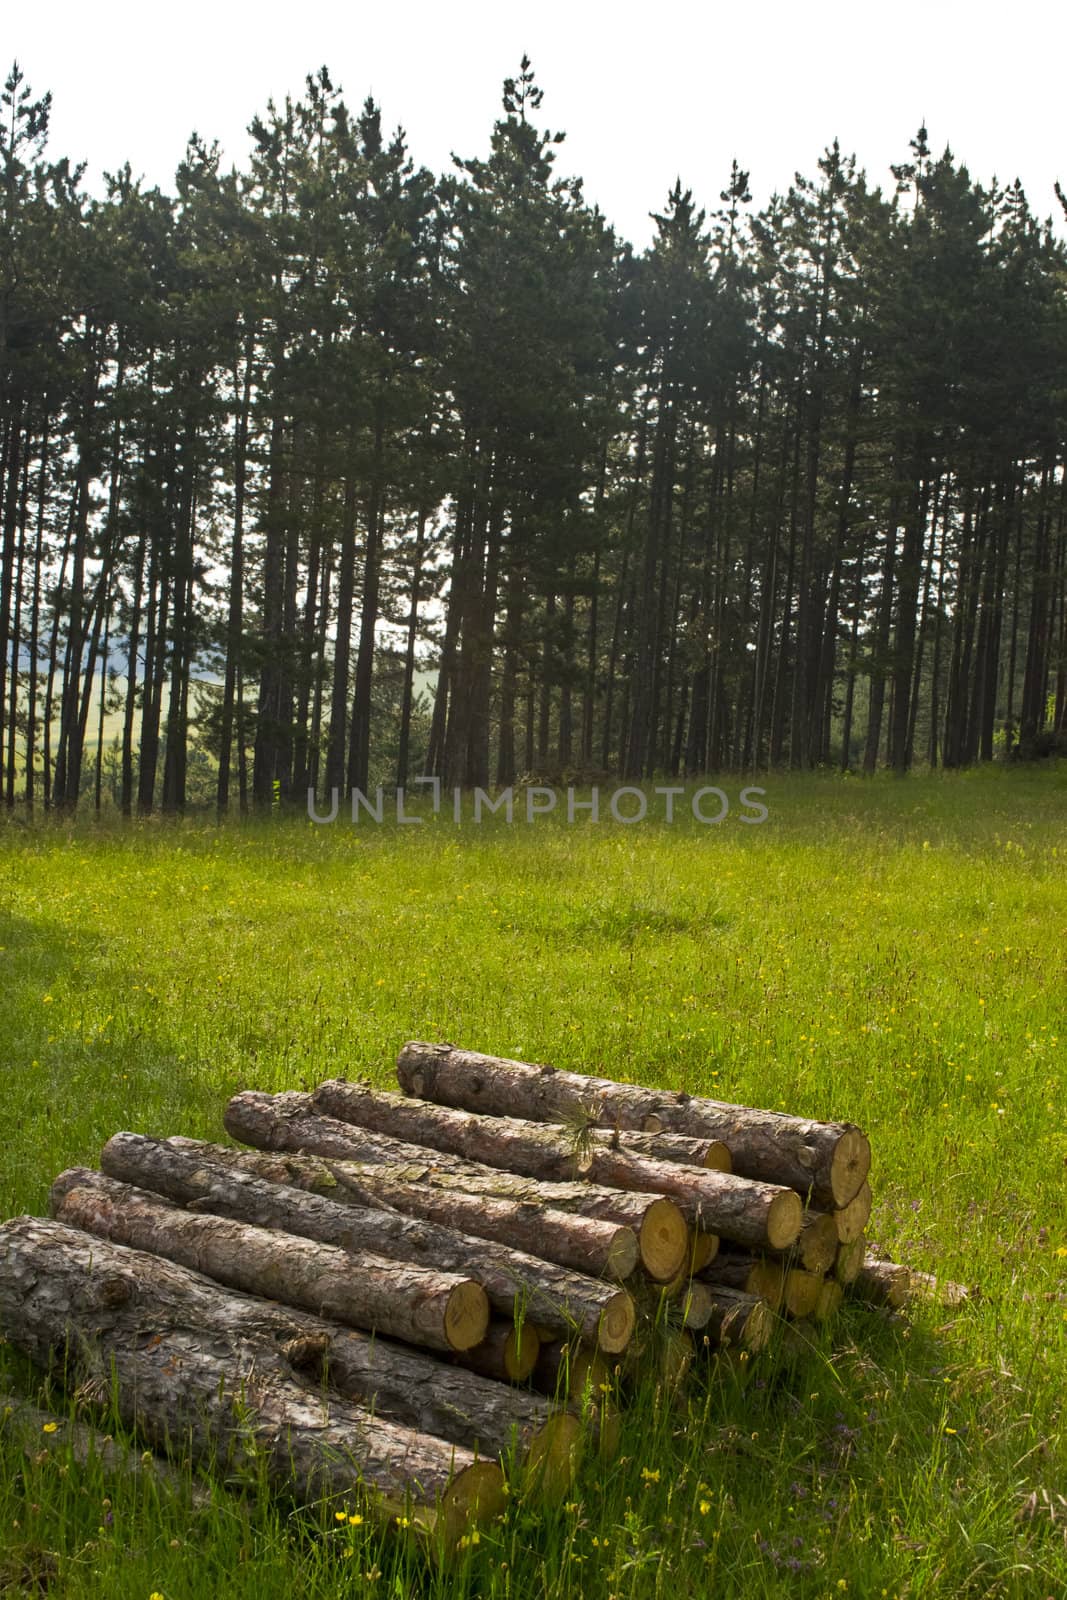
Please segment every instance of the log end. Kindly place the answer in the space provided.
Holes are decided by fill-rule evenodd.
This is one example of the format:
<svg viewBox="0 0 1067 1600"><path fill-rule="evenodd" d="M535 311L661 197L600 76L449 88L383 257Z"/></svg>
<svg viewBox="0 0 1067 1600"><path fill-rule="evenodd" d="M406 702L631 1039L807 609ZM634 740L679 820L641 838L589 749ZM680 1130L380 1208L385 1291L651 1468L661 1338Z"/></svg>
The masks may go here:
<svg viewBox="0 0 1067 1600"><path fill-rule="evenodd" d="M867 1178L871 1163L871 1149L869 1141L859 1128L849 1127L843 1132L834 1149L830 1164L829 1182L836 1209L842 1209L855 1198Z"/></svg>
<svg viewBox="0 0 1067 1600"><path fill-rule="evenodd" d="M839 1241L837 1224L834 1215L809 1213L805 1221L799 1247L800 1261L805 1270L824 1274L832 1268L836 1259Z"/></svg>
<svg viewBox="0 0 1067 1600"><path fill-rule="evenodd" d="M830 1321L836 1314L843 1298L843 1290L840 1284L831 1278L823 1281L820 1287L812 1314L813 1318L816 1322Z"/></svg>
<svg viewBox="0 0 1067 1600"><path fill-rule="evenodd" d="M697 1330L704 1328L711 1318L713 1306L713 1296L709 1286L698 1281L691 1281L687 1286L682 1297L683 1322L686 1329Z"/></svg>
<svg viewBox="0 0 1067 1600"><path fill-rule="evenodd" d="M604 1265L604 1276L618 1282L623 1282L629 1278L639 1265L641 1256L638 1238L633 1229L628 1227L619 1227L609 1247Z"/></svg>
<svg viewBox="0 0 1067 1600"><path fill-rule="evenodd" d="M532 1374L537 1364L541 1348L541 1340L532 1327L525 1325L512 1328L505 1344L504 1357L504 1368L512 1382L524 1382Z"/></svg>
<svg viewBox="0 0 1067 1600"><path fill-rule="evenodd" d="M689 1249L689 1231L682 1213L672 1201L664 1197L656 1200L648 1208L642 1222L639 1235L641 1261L652 1278L660 1282L672 1281L684 1267Z"/></svg>
<svg viewBox="0 0 1067 1600"><path fill-rule="evenodd" d="M707 1169L727 1173L732 1173L733 1169L732 1157L728 1146L720 1140L713 1140L709 1145L702 1165Z"/></svg>
<svg viewBox="0 0 1067 1600"><path fill-rule="evenodd" d="M863 1266L867 1248L865 1236L861 1235L849 1245L839 1245L833 1268L834 1277L841 1284L847 1286L854 1283Z"/></svg>
<svg viewBox="0 0 1067 1600"><path fill-rule="evenodd" d="M774 1314L768 1304L762 1300L757 1300L756 1304L750 1309L739 1336L739 1341L752 1355L766 1348L771 1338L775 1323Z"/></svg>
<svg viewBox="0 0 1067 1600"><path fill-rule="evenodd" d="M633 1334L636 1318L634 1301L627 1291L621 1290L613 1296L601 1313L598 1324L597 1343L600 1349L609 1354L617 1354L625 1349Z"/></svg>
<svg viewBox="0 0 1067 1600"><path fill-rule="evenodd" d="M506 1490L503 1471L497 1462L478 1460L457 1474L442 1497L435 1520L435 1531L440 1534L447 1549L452 1550L472 1525L490 1520L502 1513L506 1504Z"/></svg>
<svg viewBox="0 0 1067 1600"><path fill-rule="evenodd" d="M488 1298L483 1287L472 1279L465 1279L455 1286L449 1294L444 1317L444 1331L450 1347L457 1352L469 1350L481 1343L488 1330L490 1311Z"/></svg>
<svg viewBox="0 0 1067 1600"><path fill-rule="evenodd" d="M527 1494L533 1491L553 1502L562 1499L573 1481L579 1467L583 1443L583 1430L581 1420L572 1412L558 1412L533 1437L524 1461L524 1489Z"/></svg>
<svg viewBox="0 0 1067 1600"><path fill-rule="evenodd" d="M688 1270L694 1277L710 1264L717 1256L720 1242L718 1235L696 1228L691 1231Z"/></svg>
<svg viewBox="0 0 1067 1600"><path fill-rule="evenodd" d="M798 1269L786 1271L784 1293L784 1306L789 1315L795 1318L808 1318L814 1315L824 1281L819 1275Z"/></svg>
<svg viewBox="0 0 1067 1600"><path fill-rule="evenodd" d="M781 1309L785 1286L785 1270L776 1262L761 1260L754 1265L746 1283L746 1290L767 1303L774 1312Z"/></svg>
<svg viewBox="0 0 1067 1600"><path fill-rule="evenodd" d="M772 1200L766 1216L767 1243L774 1249L789 1249L800 1236L804 1213L801 1199L793 1190L782 1190Z"/></svg>

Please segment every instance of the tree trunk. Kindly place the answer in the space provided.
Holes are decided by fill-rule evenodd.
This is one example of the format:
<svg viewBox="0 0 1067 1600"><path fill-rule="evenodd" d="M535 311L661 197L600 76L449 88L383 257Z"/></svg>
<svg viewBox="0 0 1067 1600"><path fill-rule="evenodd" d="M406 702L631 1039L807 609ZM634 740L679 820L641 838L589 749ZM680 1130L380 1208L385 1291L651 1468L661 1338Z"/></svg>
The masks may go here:
<svg viewBox="0 0 1067 1600"><path fill-rule="evenodd" d="M614 1187L664 1193L674 1199L688 1222L741 1243L785 1248L798 1236L803 1212L798 1198L790 1188L656 1159L612 1148L610 1141L579 1147L568 1133L506 1117L486 1117L335 1081L320 1085L312 1097L317 1109L383 1133L388 1133L470 1159L550 1180L565 1180L579 1176Z"/></svg>
<svg viewBox="0 0 1067 1600"><path fill-rule="evenodd" d="M84 1169L71 1169L57 1177L51 1191L53 1212L57 1219L135 1249L147 1249L212 1276L218 1282L336 1318L347 1325L370 1329L440 1350L466 1349L484 1336L489 1311L483 1289L469 1278L408 1265L364 1251L357 1260L346 1250L209 1215L193 1215L155 1197Z"/></svg>
<svg viewBox="0 0 1067 1600"><path fill-rule="evenodd" d="M574 1333L614 1353L624 1347L633 1329L634 1308L627 1292L503 1245L474 1239L448 1227L367 1205L345 1204L208 1162L192 1152L134 1134L116 1134L102 1151L101 1166L109 1176L154 1192L191 1209L336 1246L359 1259L368 1252L480 1281L495 1311L513 1315L519 1306L532 1318L564 1337Z"/></svg>
<svg viewBox="0 0 1067 1600"><path fill-rule="evenodd" d="M773 1314L764 1300L738 1290L723 1286L714 1286L710 1316L704 1333L711 1344L723 1349L737 1344L751 1353L763 1349L769 1341L774 1325Z"/></svg>
<svg viewBox="0 0 1067 1600"><path fill-rule="evenodd" d="M155 1445L214 1466L220 1460L254 1478L261 1469L275 1488L311 1501L323 1494L366 1494L377 1513L390 1519L405 1509L423 1528L435 1528L451 1545L474 1514L490 1518L502 1509L504 1494L499 1466L476 1459L470 1451L330 1397L300 1372L307 1340L281 1345L278 1333L296 1317L259 1302L221 1292L204 1278L149 1254L117 1248L57 1222L21 1217L0 1227L0 1324L7 1339L43 1368L61 1371L68 1388L116 1396L120 1417ZM298 1319L328 1343L334 1330L310 1317Z"/></svg>
<svg viewBox="0 0 1067 1600"><path fill-rule="evenodd" d="M326 1164L314 1157L281 1157L182 1140L172 1140L167 1143L205 1161L350 1204L354 1202L421 1218L464 1234L493 1241L592 1276L624 1281L636 1268L641 1256L634 1228L553 1209L535 1200L514 1200L428 1185L406 1168L404 1177L379 1164L347 1162Z"/></svg>
<svg viewBox="0 0 1067 1600"><path fill-rule="evenodd" d="M819 1209L836 1210L848 1204L862 1187L870 1166L870 1146L865 1136L851 1124L821 1123L777 1113L729 1105L706 1098L647 1088L459 1050L449 1045L405 1044L398 1061L398 1076L405 1090L446 1105L546 1122L597 1106L601 1126L661 1133L666 1131L723 1140L739 1176L793 1186Z"/></svg>
<svg viewBox="0 0 1067 1600"><path fill-rule="evenodd" d="M372 1134L336 1120L314 1115L307 1095L272 1096L246 1091L232 1098L225 1111L226 1130L235 1138L264 1151L310 1153L345 1163L389 1165L396 1180L541 1205L634 1228L637 1234L642 1263L652 1277L664 1281L674 1277L683 1266L689 1249L688 1230L679 1210L669 1199L622 1192L585 1183L539 1183L526 1177L480 1165Z"/></svg>

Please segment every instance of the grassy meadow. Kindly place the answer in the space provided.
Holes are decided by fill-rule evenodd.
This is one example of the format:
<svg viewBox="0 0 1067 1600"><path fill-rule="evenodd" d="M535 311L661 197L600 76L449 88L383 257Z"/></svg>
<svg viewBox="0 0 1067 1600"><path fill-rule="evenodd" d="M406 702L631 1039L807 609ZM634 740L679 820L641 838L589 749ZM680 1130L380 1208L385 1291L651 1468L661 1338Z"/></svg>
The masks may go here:
<svg viewBox="0 0 1067 1600"><path fill-rule="evenodd" d="M765 778L767 823L742 825L736 804L720 826L492 821L458 827L442 816L421 826L214 822L0 825L0 1028L4 1078L0 1202L3 1215L46 1210L49 1180L68 1164L91 1163L116 1129L221 1138L224 1100L239 1087L294 1088L340 1073L390 1085L396 1049L407 1038L427 1038L864 1126L874 1143L872 1237L901 1260L981 1287L981 1302L953 1312L925 1306L904 1322L849 1305L819 1348L797 1363L775 1348L745 1376L693 1379L683 1406L639 1395L613 1464L587 1466L565 1505L514 1503L443 1571L349 1506L291 1509L256 1491L213 1490L209 1506L5 1443L0 1486L0 1591L127 1600L266 1600L346 1595L598 1600L669 1596L1064 1598L1067 1578L1067 766L892 779ZM36 1395L40 1380L6 1347L3 1385Z"/></svg>

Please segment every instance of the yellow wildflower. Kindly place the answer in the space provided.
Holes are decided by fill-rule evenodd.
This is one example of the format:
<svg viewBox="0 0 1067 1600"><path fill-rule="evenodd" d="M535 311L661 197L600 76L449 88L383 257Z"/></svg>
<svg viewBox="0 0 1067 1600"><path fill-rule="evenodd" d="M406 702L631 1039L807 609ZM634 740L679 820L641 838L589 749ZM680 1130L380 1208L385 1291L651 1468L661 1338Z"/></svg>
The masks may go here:
<svg viewBox="0 0 1067 1600"><path fill-rule="evenodd" d="M59 1424L56 1422L48 1422L43 1425L42 1430L44 1433L49 1434L55 1433L58 1429Z"/></svg>

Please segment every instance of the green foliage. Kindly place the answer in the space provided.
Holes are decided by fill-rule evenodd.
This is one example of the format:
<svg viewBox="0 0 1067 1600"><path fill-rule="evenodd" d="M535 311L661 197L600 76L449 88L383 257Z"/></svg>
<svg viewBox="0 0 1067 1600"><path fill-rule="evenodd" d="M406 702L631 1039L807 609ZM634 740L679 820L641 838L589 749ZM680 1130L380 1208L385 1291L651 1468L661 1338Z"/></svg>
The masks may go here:
<svg viewBox="0 0 1067 1600"><path fill-rule="evenodd" d="M957 1313L922 1307L906 1324L851 1306L832 1335L798 1360L777 1347L750 1371L696 1381L680 1408L648 1387L625 1419L620 1459L587 1467L565 1507L517 1503L445 1572L330 1503L295 1511L251 1488L238 1498L216 1488L206 1509L62 1461L27 1459L8 1441L0 1487L4 1583L78 1597L362 1595L644 1600L669 1594L826 1599L837 1595L1032 1600L1067 1590L1060 1496L1067 1462L1063 1412L1067 1302L1063 1015L1067 772L1055 763L897 782L819 777L768 779L766 824L595 826L426 823L415 827L150 821L125 828L11 823L0 832L0 1024L5 1042L5 1139L0 1159L0 1210L44 1210L49 1181L63 1165L93 1161L116 1128L220 1138L223 1101L238 1087L294 1088L340 1072L388 1085L398 1045L419 1036L822 1117L853 1117L873 1136L874 1239L914 1265L980 1286L982 1301ZM4 1350L10 1383L32 1392L39 1380Z"/></svg>

